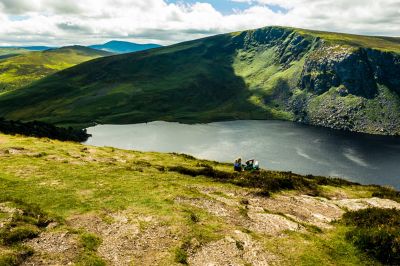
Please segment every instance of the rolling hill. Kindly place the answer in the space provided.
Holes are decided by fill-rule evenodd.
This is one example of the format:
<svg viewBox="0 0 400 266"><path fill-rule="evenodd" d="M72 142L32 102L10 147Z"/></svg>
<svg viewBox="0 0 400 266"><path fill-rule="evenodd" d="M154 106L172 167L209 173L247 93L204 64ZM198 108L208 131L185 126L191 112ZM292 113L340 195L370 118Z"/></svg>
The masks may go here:
<svg viewBox="0 0 400 266"><path fill-rule="evenodd" d="M30 51L43 51L51 49L55 49L59 47L42 46L1 46L0 49L18 49Z"/></svg>
<svg viewBox="0 0 400 266"><path fill-rule="evenodd" d="M127 53L141 51L149 49L161 47L160 45L156 44L140 44L122 41L117 41L113 40L104 44L93 45L89 46L90 48L95 49L106 51L114 53Z"/></svg>
<svg viewBox="0 0 400 266"><path fill-rule="evenodd" d="M362 36L279 27L267 27L259 29L220 35L136 53L112 56L98 59L61 71L23 89L5 94L0 97L0 115L10 119L32 120L36 119L59 124L78 124L82 126L97 123L132 123L156 120L191 122L202 122L239 119L284 119L315 125L360 132L394 135L400 134L400 43L398 38Z"/></svg>
<svg viewBox="0 0 400 266"><path fill-rule="evenodd" d="M22 49L11 49L3 50L4 54L2 60L0 56L0 93L6 91L15 90L56 72L83 62L96 58L104 56L111 55L111 53L96 50L80 46L71 46L51 50L30 52Z"/></svg>

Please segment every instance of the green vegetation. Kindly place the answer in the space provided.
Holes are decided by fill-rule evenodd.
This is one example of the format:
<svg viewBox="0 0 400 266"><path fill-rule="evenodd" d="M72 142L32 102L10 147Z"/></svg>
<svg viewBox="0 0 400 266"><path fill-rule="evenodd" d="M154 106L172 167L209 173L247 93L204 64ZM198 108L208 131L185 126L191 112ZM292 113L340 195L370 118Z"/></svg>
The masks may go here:
<svg viewBox="0 0 400 266"><path fill-rule="evenodd" d="M306 35L313 37L318 37L328 41L333 44L338 44L336 43L352 46L366 48L370 48L379 50L383 51L400 53L400 39L394 37L372 36L368 36L349 34L329 32L318 31L314 31L299 29L294 29L301 34Z"/></svg>
<svg viewBox="0 0 400 266"><path fill-rule="evenodd" d="M22 89L0 95L0 116L15 120L37 120L64 125L83 127L97 123L125 124L158 120L188 122L204 122L243 119L272 119L293 120L340 129L379 134L400 134L400 124L398 112L400 106L398 73L399 41L395 38L361 36L335 33L319 32L280 27L267 27L260 29L220 35L131 54L125 54L96 59L56 73L40 80ZM0 77L5 82L21 79L33 80L29 74L21 75L20 71L4 73L11 77ZM53 72L71 65L62 64L61 55L49 65L60 64L64 66L51 68ZM8 60L22 60L26 57L43 55L30 53L23 56L13 57ZM45 52L56 54L56 50Z"/></svg>
<svg viewBox="0 0 400 266"><path fill-rule="evenodd" d="M0 60L3 59L13 57L21 54L28 53L29 51L22 48L0 48Z"/></svg>
<svg viewBox="0 0 400 266"><path fill-rule="evenodd" d="M87 266L102 266L107 264L98 256L97 256L96 252L98 248L101 243L101 239L97 236L93 234L87 233L83 233L80 237L81 244L83 247L83 252L81 253L77 263L78 265Z"/></svg>
<svg viewBox="0 0 400 266"><path fill-rule="evenodd" d="M226 182L243 187L262 189L258 193L262 195L269 195L270 192L277 192L285 190L295 190L312 195L316 196L321 194L320 187L321 185L334 186L345 186L360 185L358 184L338 178L330 178L310 175L306 176L299 175L291 172L287 172L267 171L263 170L250 172L247 171L239 173L235 172L228 172L215 169L211 166L206 164L199 164L197 168L189 168L182 166L170 167L168 170L195 177L196 176L206 176L220 181L221 182ZM378 191L373 195L380 196L381 191ZM380 190L379 186L376 190Z"/></svg>
<svg viewBox="0 0 400 266"><path fill-rule="evenodd" d="M388 209L371 208L367 209L356 211L346 213L343 217L345 223L355 227L347 233L346 238L353 243L359 248L377 259L383 263L390 265L396 265L400 264L400 210L394 209Z"/></svg>
<svg viewBox="0 0 400 266"><path fill-rule="evenodd" d="M297 175L292 173L269 171L234 173L231 165L196 159L189 155L150 153L120 150L108 147L96 148L75 143L15 136L0 135L0 222L6 225L1 229L0 258L1 265L17 265L26 259L34 261L50 259L54 263L64 264L70 261L78 265L105 265L116 256L122 260L131 260L140 265L151 265L158 264L171 265L190 263L194 255L211 244L230 239L235 232L240 232L277 258L281 265L379 265L378 261L365 254L354 239L346 238L346 233L351 232L356 225L347 223L353 219L347 218L345 223L326 224L329 229L299 218L283 209L274 209L280 198L305 195L306 202L316 198L320 202L325 202L337 196L353 198L380 196L400 200L396 192L376 186L363 186L340 179ZM260 214L274 215L305 229L298 231L285 231L267 236L249 225L254 217L255 203L263 200L277 202L272 205L264 205ZM248 245L248 240L233 238L233 246L237 252L248 252L255 244ZM49 249L62 241L63 245L74 245L70 249L57 253L57 248ZM320 201L315 195L326 198ZM386 219L382 214L380 222ZM45 249L40 248L42 241ZM314 202L308 208L314 208Z"/></svg>
<svg viewBox="0 0 400 266"><path fill-rule="evenodd" d="M52 139L56 139L64 141L71 141L82 142L87 140L90 136L85 129L80 130L71 128L64 128L58 127L42 122L34 121L25 123L17 121L7 121L1 118L0 119L0 132L7 134L18 134L27 136L42 137L46 137Z"/></svg>
<svg viewBox="0 0 400 266"><path fill-rule="evenodd" d="M0 49L0 93L7 91L14 90L30 84L35 81L56 72L83 62L96 58L104 56L111 55L111 53L78 46L70 46L51 50L30 52L22 49Z"/></svg>
<svg viewBox="0 0 400 266"><path fill-rule="evenodd" d="M33 255L34 251L29 247L23 244L23 241L37 237L42 230L53 220L36 205L34 204L28 204L18 199L11 198L1 194L0 203L8 203L8 204L16 207L21 212L14 213L6 223L0 227L0 248L3 246L7 247L5 254L0 253L0 265L20 265L24 260Z"/></svg>

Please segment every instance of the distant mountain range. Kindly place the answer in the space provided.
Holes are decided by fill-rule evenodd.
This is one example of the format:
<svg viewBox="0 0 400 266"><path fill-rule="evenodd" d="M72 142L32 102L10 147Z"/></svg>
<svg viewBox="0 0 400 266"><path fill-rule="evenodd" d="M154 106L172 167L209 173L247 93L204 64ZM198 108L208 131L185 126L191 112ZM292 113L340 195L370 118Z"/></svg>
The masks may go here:
<svg viewBox="0 0 400 266"><path fill-rule="evenodd" d="M400 38L364 36L314 31L284 27L266 27L258 29L219 35L140 52L108 56L89 61L56 73L15 91L0 95L0 117L16 120L40 120L61 125L66 124L90 125L96 123L124 124L158 120L196 123L223 120L252 119L280 119L345 130L377 134L400 135Z"/></svg>
<svg viewBox="0 0 400 266"><path fill-rule="evenodd" d="M86 46L93 49L101 50L117 54L134 52L141 51L149 49L161 47L161 45L155 44L141 44L123 41L112 40L106 43ZM18 49L30 51L42 51L59 48L60 47L38 46L4 46L0 48L1 49Z"/></svg>
<svg viewBox="0 0 400 266"><path fill-rule="evenodd" d="M0 49L10 48L11 49L22 49L30 51L42 51L56 48L58 47L41 46L2 46Z"/></svg>
<svg viewBox="0 0 400 266"><path fill-rule="evenodd" d="M104 44L93 45L89 46L90 48L107 51L109 52L121 54L122 53L127 53L141 51L149 49L161 47L161 45L155 44L140 44L122 41L111 41Z"/></svg>

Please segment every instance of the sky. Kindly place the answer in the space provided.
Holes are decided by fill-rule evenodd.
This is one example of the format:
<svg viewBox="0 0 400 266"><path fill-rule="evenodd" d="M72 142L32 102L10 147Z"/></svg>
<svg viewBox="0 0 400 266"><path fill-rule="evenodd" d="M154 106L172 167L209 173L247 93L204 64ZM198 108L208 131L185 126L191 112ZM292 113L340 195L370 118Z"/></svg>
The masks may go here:
<svg viewBox="0 0 400 266"><path fill-rule="evenodd" d="M122 40L143 43L155 43L166 45L217 34L256 28L273 25L289 26L310 29L370 35L400 36L400 0L213 0L0 0L0 46L12 45L21 46L36 45L59 46L78 44L85 45L101 43L111 40Z"/></svg>

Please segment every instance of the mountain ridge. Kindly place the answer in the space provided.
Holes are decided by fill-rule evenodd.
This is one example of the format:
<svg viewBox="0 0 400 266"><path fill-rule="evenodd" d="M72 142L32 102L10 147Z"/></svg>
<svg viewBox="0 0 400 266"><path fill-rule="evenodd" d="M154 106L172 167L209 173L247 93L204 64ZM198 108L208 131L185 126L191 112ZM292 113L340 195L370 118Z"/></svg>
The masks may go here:
<svg viewBox="0 0 400 266"><path fill-rule="evenodd" d="M141 44L123 41L112 40L103 44L101 44L87 46L94 49L102 50L115 53L125 53L136 52L149 49L161 47L161 45L148 43L149 44Z"/></svg>

